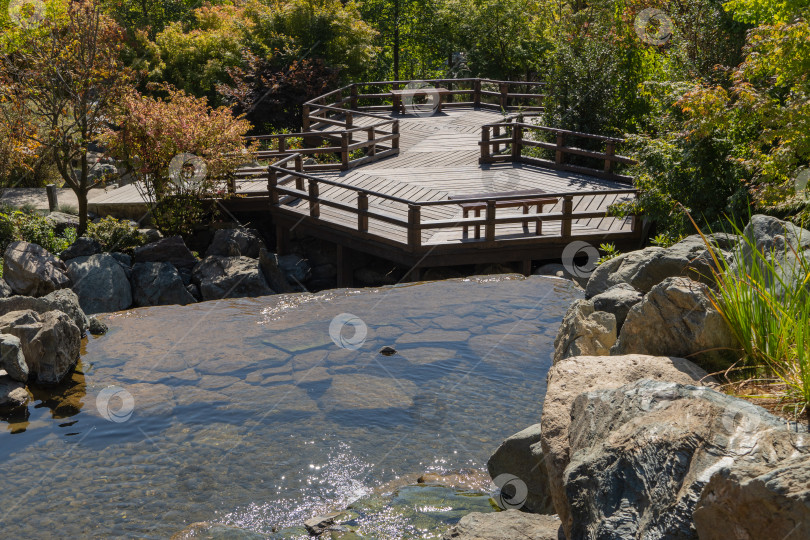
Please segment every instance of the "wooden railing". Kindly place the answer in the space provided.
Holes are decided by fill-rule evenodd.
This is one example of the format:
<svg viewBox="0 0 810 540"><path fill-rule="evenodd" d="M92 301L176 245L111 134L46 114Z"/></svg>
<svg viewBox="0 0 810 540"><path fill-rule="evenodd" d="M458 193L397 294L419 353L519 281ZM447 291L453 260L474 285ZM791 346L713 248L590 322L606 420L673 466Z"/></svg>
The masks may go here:
<svg viewBox="0 0 810 540"><path fill-rule="evenodd" d="M480 163L519 162L594 176L631 184L634 178L616 173L616 164L636 164L635 160L615 153L622 139L571 131L514 121L483 125L480 144L481 152ZM572 140L586 139L604 146L601 151L585 149L572 144ZM568 156L578 156L601 164L600 168L570 163ZM533 148L542 149L553 155L553 159L545 159L525 154L524 150ZM546 142L541 139L550 134L555 142Z"/></svg>
<svg viewBox="0 0 810 540"><path fill-rule="evenodd" d="M282 211L288 203L299 200L307 201L308 207L305 216L320 221L322 207L329 207L344 211L354 216L351 228L353 232L374 237L382 242L399 244L413 253L423 250L422 232L426 230L438 230L465 227L484 227L483 237L466 240L490 245L499 242L510 242L505 238L498 238L497 225L560 222L559 234L540 233L538 227L534 237L565 242L580 236L572 225L576 220L606 217L606 210L575 211L577 198L613 195L635 198L638 194L635 189L600 190L541 194L544 199L555 198L559 200L559 211L536 213L509 213L498 215L499 202L525 199L526 195L508 195L418 202L310 175L300 170L301 155L295 153L268 167L268 188L271 206ZM422 212L425 207L452 206L457 208L466 203L486 204L484 217L476 217L445 219L423 219ZM370 220L377 220L400 229L402 241L392 240L390 235L384 236L370 232L369 225ZM632 215L633 223L630 231L599 232L600 241L633 236L637 231L636 218ZM329 187L338 187L343 194L347 191L355 193L354 204L345 202L348 198L343 196L339 199L323 197L320 193ZM373 198L389 202L392 209L399 208L399 213L370 208L369 201ZM289 210L298 216L301 212Z"/></svg>

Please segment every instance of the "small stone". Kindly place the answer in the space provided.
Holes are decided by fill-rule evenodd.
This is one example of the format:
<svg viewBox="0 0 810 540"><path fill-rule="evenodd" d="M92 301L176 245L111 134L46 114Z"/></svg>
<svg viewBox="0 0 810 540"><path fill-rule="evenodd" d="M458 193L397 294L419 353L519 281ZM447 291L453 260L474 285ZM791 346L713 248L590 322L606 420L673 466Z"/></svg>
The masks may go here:
<svg viewBox="0 0 810 540"><path fill-rule="evenodd" d="M398 351L395 348L391 346L385 346L380 349L379 353L385 356L391 356L397 354Z"/></svg>
<svg viewBox="0 0 810 540"><path fill-rule="evenodd" d="M304 525L308 533L312 536L319 536L329 529L335 523L335 519L340 513L333 513L314 517L306 521Z"/></svg>
<svg viewBox="0 0 810 540"><path fill-rule="evenodd" d="M93 336L98 336L106 334L108 330L108 326L104 323L99 320L96 316L91 316L88 318L89 322L89 331Z"/></svg>
<svg viewBox="0 0 810 540"><path fill-rule="evenodd" d="M0 408L15 408L25 406L30 400L29 394L23 383L14 380L7 376L0 376Z"/></svg>

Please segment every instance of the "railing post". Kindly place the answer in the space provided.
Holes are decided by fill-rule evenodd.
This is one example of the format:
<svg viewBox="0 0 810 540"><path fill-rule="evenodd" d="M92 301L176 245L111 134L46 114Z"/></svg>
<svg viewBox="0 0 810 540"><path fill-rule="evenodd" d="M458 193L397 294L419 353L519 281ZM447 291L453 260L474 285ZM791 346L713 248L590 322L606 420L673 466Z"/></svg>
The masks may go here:
<svg viewBox="0 0 810 540"><path fill-rule="evenodd" d="M282 136L278 140L278 154L282 154L286 152L286 138Z"/></svg>
<svg viewBox="0 0 810 540"><path fill-rule="evenodd" d="M349 142L349 135L346 131L341 134L341 170L349 170L349 152L348 148Z"/></svg>
<svg viewBox="0 0 810 540"><path fill-rule="evenodd" d="M399 149L400 143L400 129L399 120L394 120L392 126L392 134L395 135L391 143L393 149Z"/></svg>
<svg viewBox="0 0 810 540"><path fill-rule="evenodd" d="M353 110L356 110L358 105L358 91L356 83L351 85L350 91L351 99L350 103Z"/></svg>
<svg viewBox="0 0 810 540"><path fill-rule="evenodd" d="M506 111L508 108L508 91L509 87L508 83L500 83L500 105L502 110Z"/></svg>
<svg viewBox="0 0 810 540"><path fill-rule="evenodd" d="M304 103L303 108L302 119L302 123L303 131L306 132L310 130L310 106Z"/></svg>
<svg viewBox="0 0 810 540"><path fill-rule="evenodd" d="M613 159L612 159L615 155L615 141L608 141L606 147L606 156L604 166L604 174L612 174L613 170Z"/></svg>
<svg viewBox="0 0 810 540"><path fill-rule="evenodd" d="M486 218L485 229L485 240L488 242L494 242L495 238L495 224L496 206L496 202L492 200L488 200L487 202L485 220Z"/></svg>
<svg viewBox="0 0 810 540"><path fill-rule="evenodd" d="M46 187L46 191L48 200L49 210L52 212L56 211L58 207L58 195L57 188L56 184L48 184Z"/></svg>
<svg viewBox="0 0 810 540"><path fill-rule="evenodd" d="M481 147L481 155L480 162L483 163L489 162L491 159L490 144L490 130L489 126L484 125L486 126L482 126Z"/></svg>
<svg viewBox="0 0 810 540"><path fill-rule="evenodd" d="M513 126L512 149L512 161L520 161L522 150L522 127L518 125Z"/></svg>
<svg viewBox="0 0 810 540"><path fill-rule="evenodd" d="M408 215L408 241L409 247L413 250L417 249L421 247L421 231L420 227L421 219L421 207L416 204L409 204Z"/></svg>
<svg viewBox="0 0 810 540"><path fill-rule="evenodd" d="M571 238L572 226L573 202L573 196L568 195L563 197L562 211L563 215L561 223L561 234L562 238Z"/></svg>
<svg viewBox="0 0 810 540"><path fill-rule="evenodd" d="M556 143L555 163L558 165L562 165L564 161L564 154L563 150L565 142L565 134L557 132Z"/></svg>
<svg viewBox="0 0 810 540"><path fill-rule="evenodd" d="M499 125L497 125L493 127L493 138L496 139L500 138L501 130ZM492 151L494 155L498 155L500 151L500 144L496 143L494 143L492 150Z"/></svg>
<svg viewBox="0 0 810 540"><path fill-rule="evenodd" d="M353 113L349 111L345 112L345 117L346 129L352 129L353 125Z"/></svg>
<svg viewBox="0 0 810 540"><path fill-rule="evenodd" d="M370 143L368 147L368 155L373 158L376 156L376 143L374 142L376 137L376 130L373 126L367 129L368 137L368 142Z"/></svg>
<svg viewBox="0 0 810 540"><path fill-rule="evenodd" d="M301 154L296 154L295 159L295 171L300 172L298 173L303 172L303 158Z"/></svg>
<svg viewBox="0 0 810 540"><path fill-rule="evenodd" d="M271 206L277 206L279 203L279 195L277 190L278 180L276 171L272 167L268 167L268 189L270 201Z"/></svg>
<svg viewBox="0 0 810 540"><path fill-rule="evenodd" d="M474 93L473 95L474 107L479 108L481 104L481 79L476 79L474 83Z"/></svg>
<svg viewBox="0 0 810 540"><path fill-rule="evenodd" d="M294 175L296 188L301 191L305 190L304 185L304 177L300 175ZM297 155L295 159L295 171L299 173L303 172L303 159L301 155Z"/></svg>
<svg viewBox="0 0 810 540"><path fill-rule="evenodd" d="M448 93L446 102L451 104L454 100L454 96L453 94L449 94ZM447 82L446 85L448 91L452 91L453 89L453 83L451 82ZM442 97L438 98L441 99L441 98Z"/></svg>
<svg viewBox="0 0 810 540"><path fill-rule="evenodd" d="M368 232L368 197L367 193L360 191L358 194L358 198L357 202L358 206L358 230L361 232Z"/></svg>
<svg viewBox="0 0 810 540"><path fill-rule="evenodd" d="M320 215L320 211L318 199L319 195L319 188L317 180L313 179L309 179L309 198L310 216L317 219Z"/></svg>

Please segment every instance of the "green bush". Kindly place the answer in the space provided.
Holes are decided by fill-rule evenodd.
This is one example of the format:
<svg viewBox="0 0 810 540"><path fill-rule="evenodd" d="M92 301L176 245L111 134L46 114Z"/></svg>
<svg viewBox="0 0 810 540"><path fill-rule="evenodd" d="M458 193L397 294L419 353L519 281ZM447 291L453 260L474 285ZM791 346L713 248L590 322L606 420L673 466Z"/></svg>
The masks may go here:
<svg viewBox="0 0 810 540"><path fill-rule="evenodd" d="M26 213L22 211L13 211L0 214L0 248L3 252L12 241L25 241L39 245L54 254L58 254L72 244L76 238L76 229L68 228L58 235L53 225L44 217L35 213Z"/></svg>
<svg viewBox="0 0 810 540"><path fill-rule="evenodd" d="M92 238L100 243L104 251L116 251L120 252L129 251L144 244L146 239L131 222L124 220L119 220L108 216L97 222L89 223L85 236Z"/></svg>

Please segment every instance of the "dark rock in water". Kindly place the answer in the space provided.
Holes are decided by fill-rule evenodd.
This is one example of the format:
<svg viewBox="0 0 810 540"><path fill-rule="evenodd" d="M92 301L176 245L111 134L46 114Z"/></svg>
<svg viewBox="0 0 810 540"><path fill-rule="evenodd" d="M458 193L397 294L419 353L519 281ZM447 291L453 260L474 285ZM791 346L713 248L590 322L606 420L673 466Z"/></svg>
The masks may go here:
<svg viewBox="0 0 810 540"><path fill-rule="evenodd" d="M100 243L94 239L87 237L79 237L73 244L59 254L60 258L65 261L82 256L87 256L101 253L102 247Z"/></svg>
<svg viewBox="0 0 810 540"><path fill-rule="evenodd" d="M135 249L133 255L133 260L135 263L142 262L169 262L179 269L184 268L192 268L199 262L187 247L181 236L176 236L162 239L156 242L150 243Z"/></svg>
<svg viewBox="0 0 810 540"><path fill-rule="evenodd" d="M611 354L641 354L688 357L708 371L713 372L725 369L738 357L732 352L740 347L722 315L714 306L707 286L687 278L678 277L666 279L652 289L641 302L632 307L623 326L617 342L611 350Z"/></svg>
<svg viewBox="0 0 810 540"><path fill-rule="evenodd" d="M571 408L575 399L584 392L616 388L640 379L650 379L695 384L714 384L714 380L702 369L686 359L636 355L618 356L584 356L569 358L556 363L549 371L547 378L547 389L542 409L541 430L541 446L531 445L531 451L544 463L548 473L548 483L555 509L566 527L570 528L571 514L563 483L564 472L570 461L571 451L569 440L569 429L572 417Z"/></svg>
<svg viewBox="0 0 810 540"><path fill-rule="evenodd" d="M7 376L0 376L0 409L12 409L26 406L29 402L30 396L24 384Z"/></svg>
<svg viewBox="0 0 810 540"><path fill-rule="evenodd" d="M282 293L292 292L293 289L288 282L287 278L279 266L279 259L277 255L263 248L259 252L259 262L262 273L270 288L277 292Z"/></svg>
<svg viewBox="0 0 810 540"><path fill-rule="evenodd" d="M25 359L29 369L29 378L32 374L34 381L43 384L57 384L75 365L79 357L81 342L81 332L68 315L59 311L50 311L40 315L33 310L10 312L0 317L0 333L14 335L20 339Z"/></svg>
<svg viewBox="0 0 810 540"><path fill-rule="evenodd" d="M443 540L564 540L561 530L561 522L557 516L530 514L514 510L508 510L503 512L483 513L474 512L466 515L441 538Z"/></svg>
<svg viewBox="0 0 810 540"><path fill-rule="evenodd" d="M104 323L99 320L96 316L90 316L89 319L89 331L93 336L98 336L106 334L108 330L108 326Z"/></svg>
<svg viewBox="0 0 810 540"><path fill-rule="evenodd" d="M104 253L83 257L76 257L68 262L68 274L74 283L73 288L78 297L83 311L87 313L98 313L118 311L129 308L132 304L132 293L130 283L125 270L117 260L109 254Z"/></svg>
<svg viewBox="0 0 810 540"><path fill-rule="evenodd" d="M300 256L295 254L290 254L277 257L277 263L279 268L285 276L288 282L293 285L300 284L308 280L310 275L310 266L307 260Z"/></svg>
<svg viewBox="0 0 810 540"><path fill-rule="evenodd" d="M27 382L29 374L29 369L24 356L20 339L14 335L6 334L0 334L0 369L4 369L10 378L23 383Z"/></svg>
<svg viewBox="0 0 810 540"><path fill-rule="evenodd" d="M617 331L620 331L631 308L642 300L643 295L628 284L619 284L611 287L605 292L595 296L591 300L594 306L595 310L612 313L616 319Z"/></svg>
<svg viewBox="0 0 810 540"><path fill-rule="evenodd" d="M397 350L394 347L390 346L385 346L380 349L379 353L385 356L391 356L395 354L397 354Z"/></svg>
<svg viewBox="0 0 810 540"><path fill-rule="evenodd" d="M338 513L324 515L313 517L305 522L304 525L308 533L312 536L318 536L322 534L335 524L335 518L341 514Z"/></svg>
<svg viewBox="0 0 810 540"><path fill-rule="evenodd" d="M274 294L273 290L268 286L260 270L258 261L247 257L230 257L208 256L193 269L193 281L200 287L201 295L205 301L226 298L254 297Z"/></svg>
<svg viewBox="0 0 810 540"><path fill-rule="evenodd" d="M543 514L555 514L548 483L548 474L542 459L542 453L540 449L541 431L541 424L535 424L505 439L487 462L487 468L490 475L493 480L502 475L512 475L525 484L528 492L520 510ZM532 451L533 445L537 445L537 450Z"/></svg>
<svg viewBox="0 0 810 540"><path fill-rule="evenodd" d="M266 247L258 232L252 229L245 229L235 228L233 229L221 229L216 231L211 244L206 251L206 256L216 255L219 256L245 256L258 259L260 250Z"/></svg>
<svg viewBox="0 0 810 540"><path fill-rule="evenodd" d="M54 291L70 287L72 283L64 263L40 246L26 242L19 241L10 243L4 254L3 261L3 278L15 294L39 297Z"/></svg>
<svg viewBox="0 0 810 540"><path fill-rule="evenodd" d="M133 266L132 273L132 285L133 299L136 306L147 306L170 305L174 304L185 305L196 302L195 298L187 291L182 279L173 265L165 262L161 263L138 263Z"/></svg>
<svg viewBox="0 0 810 540"><path fill-rule="evenodd" d="M810 436L764 410L747 402L708 388L674 383L640 380L616 389L588 392L577 397L572 404L569 436L571 460L564 473L564 489L571 511L570 529L565 532L568 538L669 538L698 539L692 516L702 492L710 478L722 469L761 466L810 452Z"/></svg>
<svg viewBox="0 0 810 540"><path fill-rule="evenodd" d="M757 539L774 538L779 539L810 538L810 455L805 454L785 461L750 464L739 466L724 467L713 475L703 490L694 513L695 526L701 540L724 540L730 537L732 530L735 538Z"/></svg>
<svg viewBox="0 0 810 540"><path fill-rule="evenodd" d="M15 311L32 310L40 314L55 310L65 313L71 317L74 323L83 334L89 326L89 320L80 305L78 296L71 289L61 289L39 298L24 296L14 296L0 300L0 316Z"/></svg>

